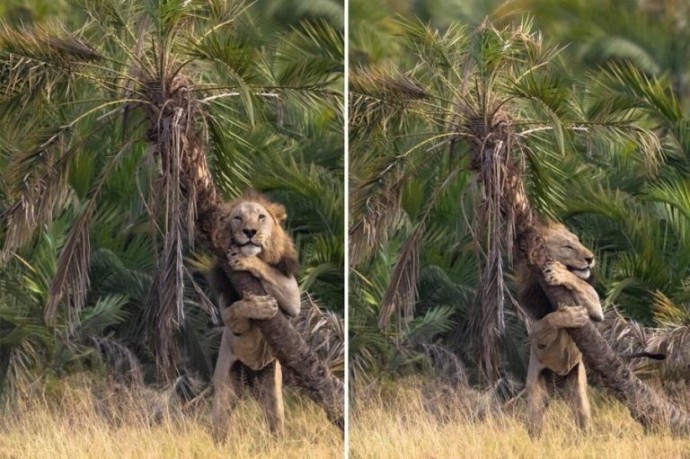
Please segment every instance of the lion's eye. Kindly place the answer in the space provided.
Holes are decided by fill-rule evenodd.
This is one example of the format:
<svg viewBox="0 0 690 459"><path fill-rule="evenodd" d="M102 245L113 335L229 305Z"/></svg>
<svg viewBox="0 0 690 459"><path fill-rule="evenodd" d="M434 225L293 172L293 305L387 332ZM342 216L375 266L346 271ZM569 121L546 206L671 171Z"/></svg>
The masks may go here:
<svg viewBox="0 0 690 459"><path fill-rule="evenodd" d="M574 247L571 245L569 244L565 246L565 248L570 250L574 250Z"/></svg>
<svg viewBox="0 0 690 459"><path fill-rule="evenodd" d="M239 216L235 216L234 218L233 216L233 220L241 222L242 220L243 219Z"/></svg>
<svg viewBox="0 0 690 459"><path fill-rule="evenodd" d="M266 216L267 215L261 214L259 216L259 220L261 221L265 220Z"/></svg>

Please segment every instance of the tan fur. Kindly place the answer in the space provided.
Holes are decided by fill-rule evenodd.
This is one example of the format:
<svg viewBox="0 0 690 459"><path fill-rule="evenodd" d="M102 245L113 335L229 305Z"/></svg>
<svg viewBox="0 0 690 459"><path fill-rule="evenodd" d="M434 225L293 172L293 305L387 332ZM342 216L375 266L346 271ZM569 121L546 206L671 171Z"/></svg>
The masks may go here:
<svg viewBox="0 0 690 459"><path fill-rule="evenodd" d="M283 259L290 259L296 261L298 257L293 242L282 226L287 216L284 206L270 201L262 195L250 192L242 197L225 204L223 208L223 213L230 221L229 223L233 237L243 239L242 230L249 228L257 230L257 236L262 243L262 249L258 257L263 260L269 265L276 265ZM267 218L259 221L260 212L252 212L252 210L263 209ZM242 218L238 223L236 217ZM255 209L250 209L252 205Z"/></svg>
<svg viewBox="0 0 690 459"><path fill-rule="evenodd" d="M580 428L584 430L589 429L590 407L587 395L587 380L581 354L565 329L581 327L590 319L600 321L603 315L598 295L590 283L594 259L592 252L581 244L575 235L562 225L550 222L542 225L542 238L553 262L546 264L542 273L547 284L563 286L570 291L574 299L573 305L559 305L555 308L549 303L534 274L527 272L522 275L521 301L524 307L532 312L537 320L533 324L530 336L530 358L526 386L528 402L528 427L531 435L540 435L543 417L550 396L557 388L570 407ZM538 307L531 303L541 303Z"/></svg>
<svg viewBox="0 0 690 459"><path fill-rule="evenodd" d="M281 367L254 321L270 319L279 312L294 317L299 313L300 303L299 292L294 275L298 269L297 254L292 241L281 225L286 217L285 208L257 194L249 194L227 204L224 209L225 229L231 236L231 243L226 262L236 271L248 271L260 280L267 294L261 296L249 295L229 304L234 291L222 268L216 268L215 278L212 282L218 292L224 326L214 377L215 395L212 414L215 439L220 440L225 437L229 410L234 406L237 398L244 390L239 370L251 374L254 381L254 394L263 406L272 432L281 434L284 424Z"/></svg>

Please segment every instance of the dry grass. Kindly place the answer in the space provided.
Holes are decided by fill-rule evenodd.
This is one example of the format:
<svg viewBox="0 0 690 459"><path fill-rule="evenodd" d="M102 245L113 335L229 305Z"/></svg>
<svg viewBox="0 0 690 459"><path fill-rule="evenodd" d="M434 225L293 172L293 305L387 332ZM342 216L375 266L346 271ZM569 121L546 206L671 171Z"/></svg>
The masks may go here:
<svg viewBox="0 0 690 459"><path fill-rule="evenodd" d="M382 394L380 390L374 395L366 395L366 401L350 414L350 459L371 458L530 458L586 458L683 459L690 458L690 439L658 434L645 434L642 429L629 415L622 405L600 397L593 397L593 433L584 437L579 433L566 406L559 402L551 405L545 421L546 428L540 440L531 440L519 418L522 406L517 406L514 414L495 413L473 422L476 412L466 411L466 400L447 400L448 405L461 407L445 412L430 414L422 394L421 384L414 380L407 383L397 383Z"/></svg>
<svg viewBox="0 0 690 459"><path fill-rule="evenodd" d="M2 414L0 422L0 458L7 459L53 458L58 459L97 459L212 458L337 458L342 456L343 446L340 432L329 424L322 412L315 405L290 396L286 407L286 435L278 440L267 433L260 408L253 400L241 401L231 419L232 425L226 442L218 446L213 443L208 425L210 414L209 402L195 409L182 410L169 402L167 395L148 390L116 392L86 384L83 380L63 385L49 395L18 403L11 411ZM158 423L153 421L156 411L162 408Z"/></svg>

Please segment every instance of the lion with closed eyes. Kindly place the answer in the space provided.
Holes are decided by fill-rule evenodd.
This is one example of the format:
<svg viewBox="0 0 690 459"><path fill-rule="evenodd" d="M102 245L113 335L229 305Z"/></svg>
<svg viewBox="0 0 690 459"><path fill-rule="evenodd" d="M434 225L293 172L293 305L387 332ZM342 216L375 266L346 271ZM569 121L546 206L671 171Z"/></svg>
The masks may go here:
<svg viewBox="0 0 690 459"><path fill-rule="evenodd" d="M603 314L598 295L592 285L594 281L592 272L595 262L593 253L580 242L578 238L563 225L553 222L543 222L540 227L541 237L552 261L545 266L542 273L547 284L565 287L570 291L574 299L574 305L552 305L541 286L538 277L525 266L521 267L519 274L519 301L530 314L533 321L530 337L530 357L526 385L528 430L532 436L539 435L549 396L558 391L570 407L580 428L586 431L590 420L590 406L587 394L587 378L581 354L566 329L584 326L588 320L602 321Z"/></svg>

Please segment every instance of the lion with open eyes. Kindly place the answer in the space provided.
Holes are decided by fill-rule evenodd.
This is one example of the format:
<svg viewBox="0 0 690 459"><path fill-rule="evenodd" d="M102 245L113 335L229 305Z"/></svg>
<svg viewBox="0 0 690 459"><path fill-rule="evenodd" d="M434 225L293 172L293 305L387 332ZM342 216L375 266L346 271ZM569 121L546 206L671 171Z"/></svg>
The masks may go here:
<svg viewBox="0 0 690 459"><path fill-rule="evenodd" d="M581 244L577 237L564 226L553 222L543 222L540 226L540 232L551 260L544 268L542 273L547 284L563 286L570 291L574 299L573 305L552 305L539 282L538 277L525 266L521 267L519 282L520 287L519 301L534 319L530 336L530 357L526 384L528 411L528 428L532 436L540 434L543 416L547 406L549 396L557 389L561 392L572 411L579 426L584 430L588 428L590 417L590 407L587 395L587 380L581 354L566 329L582 327L590 320L602 321L603 314L598 295L592 286L593 280L592 272L595 262L593 253Z"/></svg>
<svg viewBox="0 0 690 459"><path fill-rule="evenodd" d="M221 225L230 238L230 248L227 254L227 261L233 270L249 272L259 280L267 294L240 297L225 273L221 262L217 262L212 272L210 281L217 294L224 325L220 348L213 379L214 387L213 420L214 436L218 441L225 437L229 411L234 405L237 399L248 387L264 407L271 432L281 433L284 425L284 412L282 396L282 374L280 365L253 320L266 320L281 312L292 318L298 315L300 308L300 294L295 276L299 268L297 254L292 241L282 226L286 216L285 208L258 194L250 193L227 204L223 210L224 220Z"/></svg>

